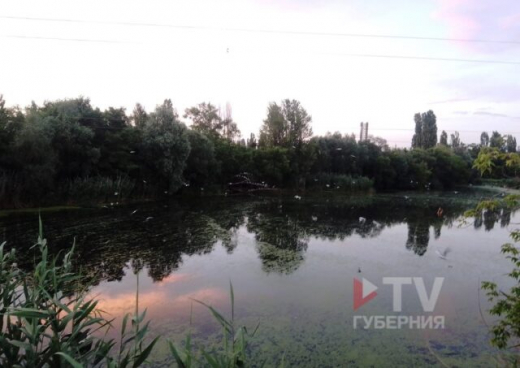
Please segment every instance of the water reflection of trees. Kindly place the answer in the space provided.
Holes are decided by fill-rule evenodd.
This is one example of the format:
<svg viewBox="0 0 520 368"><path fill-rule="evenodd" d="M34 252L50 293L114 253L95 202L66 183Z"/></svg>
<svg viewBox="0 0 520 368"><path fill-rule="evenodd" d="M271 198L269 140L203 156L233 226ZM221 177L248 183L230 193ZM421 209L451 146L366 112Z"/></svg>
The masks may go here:
<svg viewBox="0 0 520 368"><path fill-rule="evenodd" d="M182 201L159 206L151 204L140 208L137 213L131 214L135 208L124 208L74 212L73 217L68 213L60 213L44 217L45 233L54 252L69 248L76 237L78 266L88 277L109 280L119 280L133 268L146 267L152 280L161 280L177 269L182 263L183 257L212 252L216 244L220 244L231 254L239 243L239 229L245 226L248 232L254 234L256 249L264 271L287 274L295 271L304 261L309 240L313 237L329 240L344 239L354 236L365 238L384 236L385 228L405 223L409 229L405 247L420 256L427 252L431 228L436 239L440 237L443 226L451 226L468 206L443 203L443 216L437 216L438 202L397 197L386 198L363 197L358 199L340 200L331 198L302 201L291 199L279 199L213 198L209 200L196 200ZM20 217L0 219L0 240L7 240L20 251L26 267L31 267L34 251L27 246L34 243L37 217ZM484 212L474 223L475 228L492 229L498 222L503 228L511 222L511 213L506 211Z"/></svg>
<svg viewBox="0 0 520 368"><path fill-rule="evenodd" d="M505 208L503 209L491 210L487 210L482 212L475 215L473 224L475 229L479 229L483 226L486 231L493 230L496 224L499 223L502 228L509 226L511 221L512 211L509 209Z"/></svg>

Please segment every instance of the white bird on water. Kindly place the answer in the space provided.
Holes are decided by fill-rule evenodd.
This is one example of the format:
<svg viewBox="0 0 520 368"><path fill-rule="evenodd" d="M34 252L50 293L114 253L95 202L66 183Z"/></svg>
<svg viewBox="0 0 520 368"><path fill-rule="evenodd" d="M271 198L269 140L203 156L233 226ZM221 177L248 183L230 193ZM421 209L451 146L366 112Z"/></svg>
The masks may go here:
<svg viewBox="0 0 520 368"><path fill-rule="evenodd" d="M147 222L153 219L153 217L147 217L144 222Z"/></svg>
<svg viewBox="0 0 520 368"><path fill-rule="evenodd" d="M135 215L133 214L137 213L138 209L134 210L131 214L131 215Z"/></svg>
<svg viewBox="0 0 520 368"><path fill-rule="evenodd" d="M294 198L298 200L301 200L301 196L297 195L296 194Z"/></svg>
<svg viewBox="0 0 520 368"><path fill-rule="evenodd" d="M447 254L451 251L449 247L448 247L441 251L438 249L437 248L436 253L441 259L446 260L447 258Z"/></svg>
<svg viewBox="0 0 520 368"><path fill-rule="evenodd" d="M366 218L362 217L359 217L359 222L361 223L365 223L366 222Z"/></svg>
<svg viewBox="0 0 520 368"><path fill-rule="evenodd" d="M313 216L311 217L313 221L317 221L318 219L318 217L317 216Z"/></svg>

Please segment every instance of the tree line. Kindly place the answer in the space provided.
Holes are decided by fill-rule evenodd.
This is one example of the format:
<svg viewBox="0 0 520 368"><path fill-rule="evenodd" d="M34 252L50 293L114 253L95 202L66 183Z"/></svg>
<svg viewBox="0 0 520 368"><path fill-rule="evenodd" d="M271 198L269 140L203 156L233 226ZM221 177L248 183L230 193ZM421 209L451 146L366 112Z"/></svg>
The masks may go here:
<svg viewBox="0 0 520 368"><path fill-rule="evenodd" d="M359 142L353 134L329 133L323 136L313 136L312 118L299 101L289 99L268 104L266 116L258 135L252 134L246 139L242 138L229 105L223 111L210 103L203 103L187 109L180 115L168 99L149 112L138 103L129 115L124 108L110 107L104 110L92 106L89 99L83 97L45 102L40 106L34 103L25 108L7 107L4 99L0 96L0 203L4 206L19 206L78 201L82 198L117 202L126 198L143 196L148 198L172 195L181 191L222 190L237 174L245 173L271 187L297 189L311 188L323 190L365 190L373 187L386 190L417 189L442 189L469 182L476 174L471 165L478 154L476 147L464 145L453 136L451 145L446 143L443 134L438 145L436 119L432 111L415 115L416 130L411 149L390 149L384 139L371 136ZM509 138L505 138L503 146L508 147Z"/></svg>

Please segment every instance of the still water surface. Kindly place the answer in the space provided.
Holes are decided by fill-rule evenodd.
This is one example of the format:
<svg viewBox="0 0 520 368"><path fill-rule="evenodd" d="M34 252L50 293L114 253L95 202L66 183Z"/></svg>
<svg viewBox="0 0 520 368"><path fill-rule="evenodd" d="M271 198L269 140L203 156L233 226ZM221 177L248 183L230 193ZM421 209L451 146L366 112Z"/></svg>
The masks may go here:
<svg viewBox="0 0 520 368"><path fill-rule="evenodd" d="M118 208L70 211L44 215L45 236L55 251L68 248L76 237L78 264L84 274L100 279L91 292L101 300L100 307L119 321L124 314L134 310L137 281L135 271L139 269L139 308L148 310L153 333L179 342L190 328L199 344L211 344L220 334L219 326L202 306L193 303L193 299L201 300L224 312L229 313L229 282L234 285L237 322L253 327L260 321L258 334L251 344L253 357L274 367L284 357L288 366L321 367L496 366L501 358L490 345L487 324L493 320L484 312L490 306L478 288L482 280L495 281L506 287L510 264L500 253L500 246L509 240L509 232L518 216L507 212L489 214L461 225L460 216L474 205L483 193L460 193L450 192L424 195L398 194L363 196L309 196L299 200L292 197L258 198L209 197ZM392 315L392 288L381 284L382 277L423 277L428 293L435 277L445 277L434 314L445 316L445 330L397 330L353 329L353 315ZM0 239L22 250L29 265L32 254L27 245L34 242L37 229L37 216L24 214L0 217ZM365 278L379 287L377 298L353 312L353 278ZM422 315L420 302L414 287L410 285L403 288L403 315ZM169 366L172 362L163 343L157 350L153 360L157 366ZM447 248L446 260L437 256Z"/></svg>

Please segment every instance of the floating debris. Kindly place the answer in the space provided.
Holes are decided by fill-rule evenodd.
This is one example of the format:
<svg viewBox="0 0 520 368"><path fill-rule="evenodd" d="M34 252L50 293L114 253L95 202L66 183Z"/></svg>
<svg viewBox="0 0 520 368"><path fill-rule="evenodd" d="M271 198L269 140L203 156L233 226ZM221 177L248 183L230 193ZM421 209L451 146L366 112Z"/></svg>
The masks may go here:
<svg viewBox="0 0 520 368"><path fill-rule="evenodd" d="M153 219L153 217L147 217L144 222L147 222Z"/></svg>
<svg viewBox="0 0 520 368"><path fill-rule="evenodd" d="M297 195L296 194L294 198L298 200L301 200L302 199L301 196Z"/></svg>
<svg viewBox="0 0 520 368"><path fill-rule="evenodd" d="M113 194L116 196L118 196L119 193L117 191Z"/></svg>
<svg viewBox="0 0 520 368"><path fill-rule="evenodd" d="M441 252L438 248L436 251L436 253L441 259L446 260L447 258L447 254L451 251L449 247L447 247L447 248L442 251Z"/></svg>
<svg viewBox="0 0 520 368"><path fill-rule="evenodd" d="M317 221L318 219L318 217L317 216L313 216L311 217L313 221Z"/></svg>
<svg viewBox="0 0 520 368"><path fill-rule="evenodd" d="M138 212L138 209L135 210L130 214L133 215Z"/></svg>
<svg viewBox="0 0 520 368"><path fill-rule="evenodd" d="M362 217L359 217L359 222L361 223L365 223L366 222L366 218Z"/></svg>

